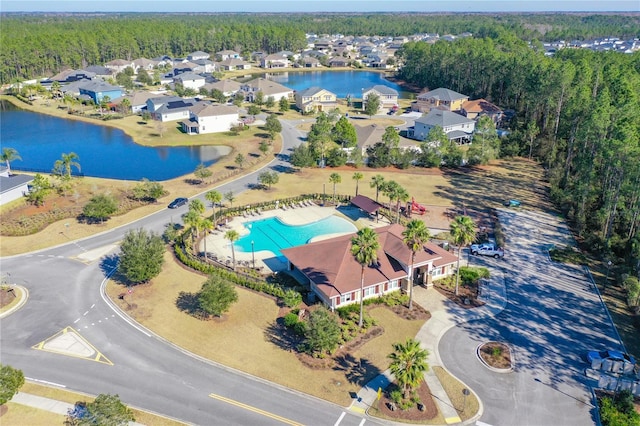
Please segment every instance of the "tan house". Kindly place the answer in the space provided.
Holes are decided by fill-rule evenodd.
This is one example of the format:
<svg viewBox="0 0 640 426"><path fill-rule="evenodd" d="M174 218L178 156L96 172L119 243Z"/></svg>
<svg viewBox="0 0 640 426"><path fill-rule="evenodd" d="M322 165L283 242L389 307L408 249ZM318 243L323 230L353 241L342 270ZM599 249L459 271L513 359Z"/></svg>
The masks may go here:
<svg viewBox="0 0 640 426"><path fill-rule="evenodd" d="M277 102L283 97L289 100L293 98L293 90L276 82L260 77L242 84L240 89L245 95L245 99L248 101L253 102L257 93L261 91L265 100L269 97L272 97Z"/></svg>
<svg viewBox="0 0 640 426"><path fill-rule="evenodd" d="M135 70L134 62L132 61L125 60L121 59L115 59L104 64L105 67L111 70L116 74L121 72L125 69L129 67Z"/></svg>
<svg viewBox="0 0 640 426"><path fill-rule="evenodd" d="M218 63L219 69L223 71L246 70L251 69L251 64L241 59L237 58L228 58Z"/></svg>
<svg viewBox="0 0 640 426"><path fill-rule="evenodd" d="M382 85L377 85L363 90L362 101L362 110L366 109L367 100L370 95L374 94L378 96L380 100L380 104L379 111L392 108L398 106L398 93L395 89Z"/></svg>
<svg viewBox="0 0 640 426"><path fill-rule="evenodd" d="M433 109L447 110L451 112L460 111L464 102L468 101L469 97L449 89L443 88L438 88L418 95L416 101L412 104L411 109L414 111L418 111L424 113L428 112Z"/></svg>
<svg viewBox="0 0 640 426"><path fill-rule="evenodd" d="M452 274L457 256L428 241L416 254L414 264L410 266L411 252L403 240L402 232L405 228L397 223L389 226L373 229L378 235L380 247L377 254L378 261L376 265L365 267L363 299L378 297L388 293L401 290L408 291L409 285L422 284L431 284L432 280ZM320 300L332 310L342 306L359 302L361 298L360 284L361 280L361 266L351 253L351 238L356 234L349 234L300 246L282 250L282 254L287 258L290 270L298 270L305 278L311 289ZM408 275L412 270L412 280Z"/></svg>
<svg viewBox="0 0 640 426"><path fill-rule="evenodd" d="M306 113L317 111L317 112L324 111L329 111L337 107L337 95L325 89L318 87L312 87L295 93L295 98L296 106L301 112Z"/></svg>
<svg viewBox="0 0 640 426"><path fill-rule="evenodd" d="M262 57L260 61L260 67L270 69L277 68L286 68L290 66L290 62L287 57L279 54L273 54Z"/></svg>
<svg viewBox="0 0 640 426"><path fill-rule="evenodd" d="M476 100L469 100L463 103L461 109L461 113L470 119L476 119L483 115L487 115L496 123L500 122L504 112L496 105L484 99L478 99Z"/></svg>

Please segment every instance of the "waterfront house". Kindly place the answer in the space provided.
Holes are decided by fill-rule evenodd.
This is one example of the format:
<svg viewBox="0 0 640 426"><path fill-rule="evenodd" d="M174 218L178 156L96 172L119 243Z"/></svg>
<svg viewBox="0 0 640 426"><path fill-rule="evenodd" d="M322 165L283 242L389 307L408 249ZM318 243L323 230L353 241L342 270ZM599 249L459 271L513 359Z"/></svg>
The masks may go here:
<svg viewBox="0 0 640 426"><path fill-rule="evenodd" d="M337 95L334 93L319 87L309 87L311 88L296 92L295 97L296 107L303 113L327 111L331 111L337 107Z"/></svg>
<svg viewBox="0 0 640 426"><path fill-rule="evenodd" d="M199 102L190 108L190 119L179 122L184 132L190 135L197 134L217 133L228 131L234 126L239 123L239 109L235 106L215 104L205 102Z"/></svg>
<svg viewBox="0 0 640 426"><path fill-rule="evenodd" d="M290 66L290 62L287 57L279 54L273 54L262 57L260 61L260 67L270 69L277 68L286 68Z"/></svg>
<svg viewBox="0 0 640 426"><path fill-rule="evenodd" d="M276 82L263 78L257 78L242 84L240 89L244 94L247 101L253 102L257 93L261 91L265 100L269 97L272 97L277 102L283 97L287 99L292 99L294 94L293 90Z"/></svg>
<svg viewBox="0 0 640 426"><path fill-rule="evenodd" d="M196 51L189 54L186 59L189 61L192 61L204 59L209 59L210 57L211 56L207 53L202 51Z"/></svg>
<svg viewBox="0 0 640 426"><path fill-rule="evenodd" d="M216 64L221 71L247 70L252 68L250 63L238 58L228 58Z"/></svg>
<svg viewBox="0 0 640 426"><path fill-rule="evenodd" d="M223 51L216 52L215 57L220 61L224 61L228 59L242 59L241 55L237 52L232 50L221 50Z"/></svg>
<svg viewBox="0 0 640 426"><path fill-rule="evenodd" d="M225 96L229 97L233 95L240 90L241 84L234 80L226 79L210 83L206 83L203 87L210 92L211 91L216 89L221 91Z"/></svg>
<svg viewBox="0 0 640 426"><path fill-rule="evenodd" d="M164 122L182 120L190 118L190 108L194 106L197 102L193 99L185 99L175 96L161 96L146 100L147 110L151 115L153 119Z"/></svg>
<svg viewBox="0 0 640 426"><path fill-rule="evenodd" d="M408 291L409 285L422 284L430 285L433 280L452 274L458 257L431 242L425 243L421 249L416 252L414 264L410 265L412 253L403 240L402 232L405 228L398 223L374 229L378 236L380 247L377 254L377 264L365 267L363 299L378 297L391 292L403 290ZM289 270L299 271L315 295L328 307L333 310L339 307L359 302L361 298L360 284L362 268L351 253L351 238L356 234L349 234L282 250L282 254L287 258ZM412 278L409 277L409 269L412 269Z"/></svg>
<svg viewBox="0 0 640 426"><path fill-rule="evenodd" d="M29 184L33 181L34 177L29 175L13 174L9 175L7 168L4 166L0 166L0 205L3 205L26 195L29 191Z"/></svg>
<svg viewBox="0 0 640 426"><path fill-rule="evenodd" d="M377 85L363 90L362 99L362 109L365 110L368 97L372 94L374 94L378 96L380 100L380 106L379 110L390 109L398 106L398 93L395 89L382 85Z"/></svg>
<svg viewBox="0 0 640 426"><path fill-rule="evenodd" d="M90 81L79 86L79 92L81 96L85 95L91 98L96 105L100 104L104 98L115 99L121 97L123 93L123 89L121 87L112 85L103 81L97 81Z"/></svg>

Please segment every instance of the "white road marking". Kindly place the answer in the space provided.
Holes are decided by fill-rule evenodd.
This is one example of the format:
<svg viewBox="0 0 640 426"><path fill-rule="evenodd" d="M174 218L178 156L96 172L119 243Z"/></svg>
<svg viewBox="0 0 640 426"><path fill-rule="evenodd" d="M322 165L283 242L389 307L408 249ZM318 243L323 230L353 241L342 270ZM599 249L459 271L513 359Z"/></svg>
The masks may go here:
<svg viewBox="0 0 640 426"><path fill-rule="evenodd" d="M366 420L366 419L363 418L359 424L359 426L363 426Z"/></svg>
<svg viewBox="0 0 640 426"><path fill-rule="evenodd" d="M82 315L85 316L87 315L89 311L87 311Z"/></svg>
<svg viewBox="0 0 640 426"><path fill-rule="evenodd" d="M342 413L334 425L334 426L338 426L340 424L346 413L344 412L342 412Z"/></svg>
<svg viewBox="0 0 640 426"><path fill-rule="evenodd" d="M64 388L66 388L66 386L61 384L56 383L44 380L37 379L26 377L25 378L26 380L35 382L42 383L59 387Z"/></svg>
<svg viewBox="0 0 640 426"><path fill-rule="evenodd" d="M91 305L90 309L93 309L95 307L95 303Z"/></svg>
<svg viewBox="0 0 640 426"><path fill-rule="evenodd" d="M81 319L79 318L77 319L73 322L75 324Z"/></svg>

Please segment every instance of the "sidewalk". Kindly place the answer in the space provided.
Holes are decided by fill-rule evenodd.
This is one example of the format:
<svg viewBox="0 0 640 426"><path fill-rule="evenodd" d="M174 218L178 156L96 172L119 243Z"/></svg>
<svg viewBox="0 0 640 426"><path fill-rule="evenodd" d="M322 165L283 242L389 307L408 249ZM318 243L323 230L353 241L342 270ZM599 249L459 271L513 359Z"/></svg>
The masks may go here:
<svg viewBox="0 0 640 426"><path fill-rule="evenodd" d="M429 311L432 316L417 333L416 340L420 341L423 348L429 351L428 362L430 369L425 375L425 379L437 404L445 419L446 424L460 423L461 419L433 370L433 366L443 366L438 349L440 338L451 328L462 323L495 316L505 308L507 301L503 274L499 271L482 289L482 299L486 304L478 308L468 309L462 308L450 301L433 288L414 287L413 301ZM393 379L388 370L364 386L358 393L358 398L351 403L350 410L363 414L376 401L378 387L384 389ZM480 415L482 412L482 404L480 400Z"/></svg>
<svg viewBox="0 0 640 426"><path fill-rule="evenodd" d="M66 416L69 410L73 410L74 406L73 404L55 400L48 398L22 392L18 392L11 400L11 402L47 411L61 415ZM129 426L145 426L141 424L134 422L129 422Z"/></svg>

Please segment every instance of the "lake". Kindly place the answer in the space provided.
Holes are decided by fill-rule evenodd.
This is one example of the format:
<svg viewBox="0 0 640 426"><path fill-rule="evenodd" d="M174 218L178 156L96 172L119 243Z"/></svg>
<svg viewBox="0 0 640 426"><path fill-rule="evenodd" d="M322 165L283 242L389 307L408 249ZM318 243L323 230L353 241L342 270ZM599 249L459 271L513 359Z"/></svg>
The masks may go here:
<svg viewBox="0 0 640 426"><path fill-rule="evenodd" d="M140 180L144 178L154 181L162 181L188 174L194 171L198 164L210 165L230 152L231 148L222 146L174 147L146 147L137 144L121 130L109 127L22 110L5 101L0 101L0 131L2 147L10 147L17 150L23 160L12 161L12 169L19 170L50 172L55 161L61 158L61 154L75 152L78 156L82 174L89 176L129 180Z"/></svg>
<svg viewBox="0 0 640 426"><path fill-rule="evenodd" d="M330 91L336 94L338 98L345 98L349 95L354 98L361 98L362 94L362 89L371 87L375 85L382 85L390 87L399 92L400 97L404 98L408 97L408 92L404 90L401 86L384 78L384 73L367 71L335 71L326 70L322 71L284 72L266 73L259 75L297 91L304 90L310 87L316 86Z"/></svg>

